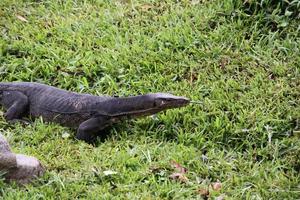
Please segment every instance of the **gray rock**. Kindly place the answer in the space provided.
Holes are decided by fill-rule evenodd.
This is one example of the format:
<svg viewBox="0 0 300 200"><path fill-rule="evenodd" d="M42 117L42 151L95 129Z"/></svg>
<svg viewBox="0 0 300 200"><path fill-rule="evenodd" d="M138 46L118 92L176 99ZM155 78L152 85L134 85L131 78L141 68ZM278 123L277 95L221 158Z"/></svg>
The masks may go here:
<svg viewBox="0 0 300 200"><path fill-rule="evenodd" d="M9 145L5 138L1 133L0 135L0 153L12 152L11 151L10 147Z"/></svg>
<svg viewBox="0 0 300 200"><path fill-rule="evenodd" d="M25 184L31 182L33 179L38 177L42 175L45 171L44 167L41 164L39 160L34 157L29 156L20 154L15 154L10 151L10 147L5 138L0 134L0 172L4 172L4 176L7 181L15 181L20 184Z"/></svg>

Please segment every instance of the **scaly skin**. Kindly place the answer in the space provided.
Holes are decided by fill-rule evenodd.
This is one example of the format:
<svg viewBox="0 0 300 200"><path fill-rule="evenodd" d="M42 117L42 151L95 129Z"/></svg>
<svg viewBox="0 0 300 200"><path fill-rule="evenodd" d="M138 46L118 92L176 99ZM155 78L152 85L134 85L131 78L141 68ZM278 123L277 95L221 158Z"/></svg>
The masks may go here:
<svg viewBox="0 0 300 200"><path fill-rule="evenodd" d="M17 120L25 116L29 115L35 118L41 116L46 121L55 122L68 127L78 128L76 137L85 141L90 142L95 134L114 123L124 119L133 118L143 116L151 115L164 110L174 108L185 106L190 102L186 97L179 97L165 93L158 93L120 98L105 96L97 96L86 94L81 94L64 90L38 83L21 82L5 83L1 82L0 87L1 97L0 102L7 110L4 117L8 120Z"/></svg>

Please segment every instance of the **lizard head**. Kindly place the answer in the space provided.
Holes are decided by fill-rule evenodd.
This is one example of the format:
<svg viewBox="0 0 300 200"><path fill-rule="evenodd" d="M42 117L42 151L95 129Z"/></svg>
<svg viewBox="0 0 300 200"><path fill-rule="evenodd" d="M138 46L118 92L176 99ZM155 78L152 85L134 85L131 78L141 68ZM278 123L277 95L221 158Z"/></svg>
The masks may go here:
<svg viewBox="0 0 300 200"><path fill-rule="evenodd" d="M160 109L165 110L163 109L173 108L182 107L188 104L189 104L190 100L188 98L180 96L176 96L171 94L165 93L156 93L152 94L149 94L152 96L154 104L154 107Z"/></svg>
<svg viewBox="0 0 300 200"><path fill-rule="evenodd" d="M168 109L182 107L189 104L190 100L184 97L176 96L166 93L149 93L151 94L142 95L127 97L123 97L110 99L105 102L101 102L99 110L104 111L108 115L113 117L124 116L134 117L151 115Z"/></svg>

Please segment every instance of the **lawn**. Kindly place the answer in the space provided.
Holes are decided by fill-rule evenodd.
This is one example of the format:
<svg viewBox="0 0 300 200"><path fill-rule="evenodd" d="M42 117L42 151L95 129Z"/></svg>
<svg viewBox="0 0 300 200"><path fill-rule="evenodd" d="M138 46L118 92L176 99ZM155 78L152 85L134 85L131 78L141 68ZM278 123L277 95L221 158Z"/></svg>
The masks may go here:
<svg viewBox="0 0 300 200"><path fill-rule="evenodd" d="M35 81L78 92L124 96L142 94L150 92L168 92L203 102L149 117L125 122L113 127L108 135L100 138L95 146L75 140L75 131L52 123L44 123L42 119L36 119L31 125L25 126L21 124L9 125L1 115L0 132L6 136L15 152L34 156L41 160L47 170L45 175L31 184L21 187L0 180L0 198L7 199L200 199L300 199L300 52L299 21L293 20L277 29L264 26L264 22L250 16L242 15L229 0L195 1L147 0L143 1L125 0L64 1L60 0L31 1L27 0L1 0L0 5L0 81ZM173 173L186 168L178 179Z"/></svg>

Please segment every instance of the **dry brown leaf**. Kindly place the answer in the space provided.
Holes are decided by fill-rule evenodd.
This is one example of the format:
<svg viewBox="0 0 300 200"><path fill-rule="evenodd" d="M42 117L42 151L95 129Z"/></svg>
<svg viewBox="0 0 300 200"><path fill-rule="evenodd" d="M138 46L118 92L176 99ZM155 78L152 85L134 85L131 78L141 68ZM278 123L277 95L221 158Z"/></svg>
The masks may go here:
<svg viewBox="0 0 300 200"><path fill-rule="evenodd" d="M210 194L208 189L206 188L199 188L197 191L198 194L202 196L202 197L206 199L207 198L209 197L209 193Z"/></svg>
<svg viewBox="0 0 300 200"><path fill-rule="evenodd" d="M145 4L141 6L141 10L145 12L146 11L150 10L152 7L153 9L153 5L149 4Z"/></svg>
<svg viewBox="0 0 300 200"><path fill-rule="evenodd" d="M222 184L219 182L214 182L216 183L212 183L212 189L215 191L220 191L222 187Z"/></svg>
<svg viewBox="0 0 300 200"><path fill-rule="evenodd" d="M181 181L179 182L184 183L188 182L188 179L184 174L180 173L175 173L177 172L174 173L169 176L171 179Z"/></svg>
<svg viewBox="0 0 300 200"><path fill-rule="evenodd" d="M16 15L16 17L20 20L24 22L28 22L28 20L24 17L20 15Z"/></svg>
<svg viewBox="0 0 300 200"><path fill-rule="evenodd" d="M187 173L188 169L187 171L187 168L183 167L177 162L173 160L171 162L172 167L176 169L177 172L178 170L178 172L183 174Z"/></svg>

